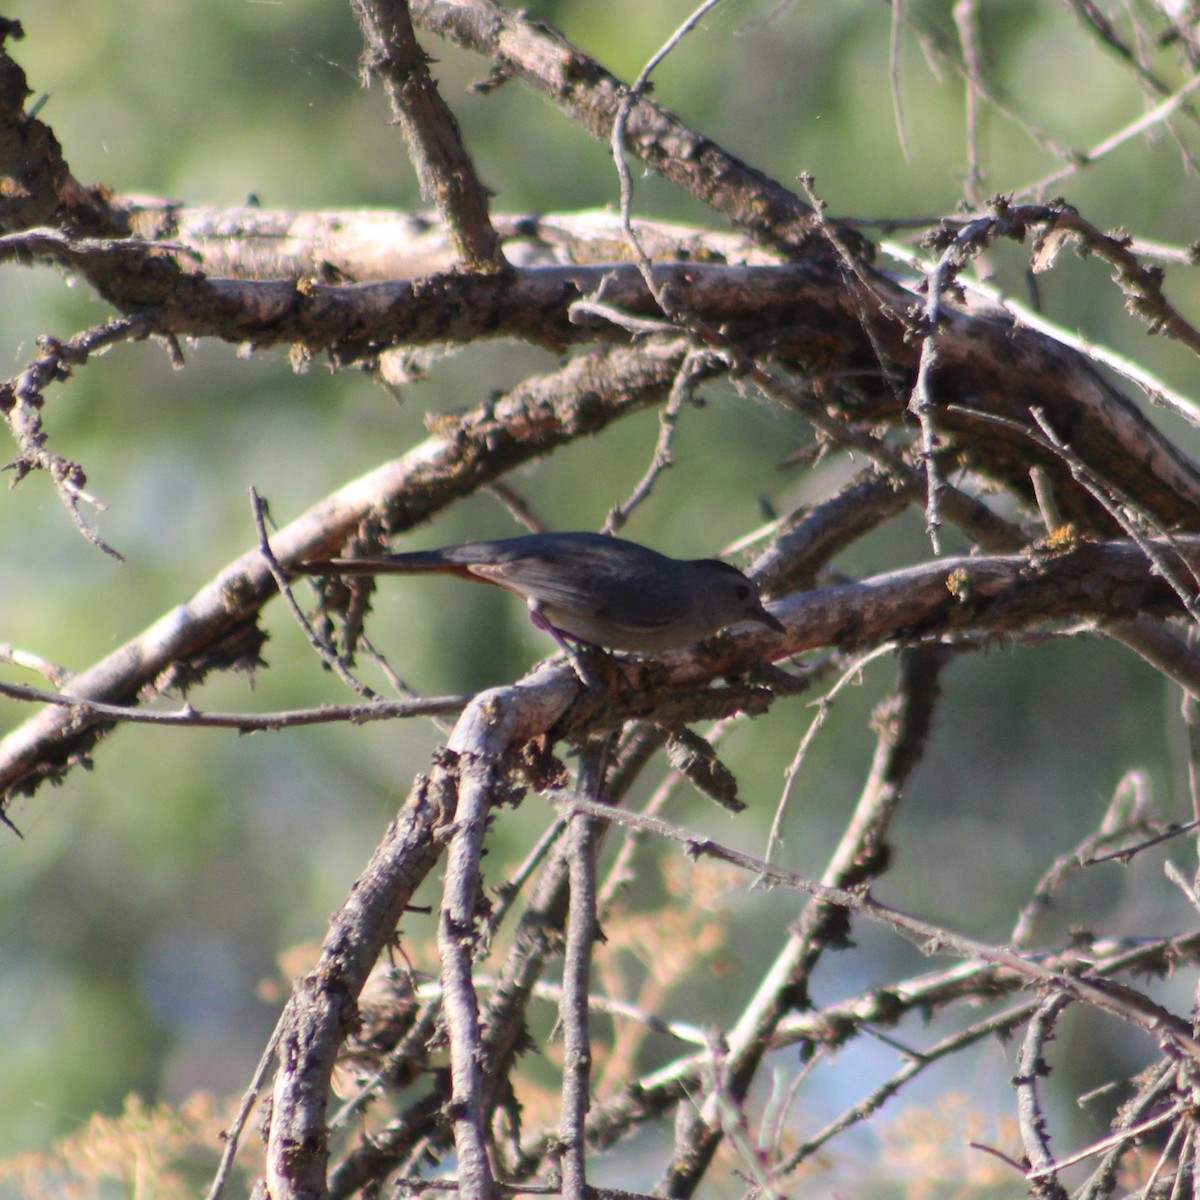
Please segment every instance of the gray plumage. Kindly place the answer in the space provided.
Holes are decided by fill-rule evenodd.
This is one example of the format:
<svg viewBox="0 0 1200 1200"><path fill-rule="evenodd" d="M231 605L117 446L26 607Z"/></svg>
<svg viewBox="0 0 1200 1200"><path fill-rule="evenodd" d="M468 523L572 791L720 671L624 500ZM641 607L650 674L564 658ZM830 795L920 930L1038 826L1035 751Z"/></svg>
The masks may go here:
<svg viewBox="0 0 1200 1200"><path fill-rule="evenodd" d="M718 560L676 560L633 542L588 532L537 534L371 558L322 560L304 563L295 570L303 574L363 574L447 572L499 586L527 600L532 621L560 641L563 637L616 650L654 653L690 645L727 627L751 620L781 632L783 627L761 604L754 584L736 568Z"/></svg>

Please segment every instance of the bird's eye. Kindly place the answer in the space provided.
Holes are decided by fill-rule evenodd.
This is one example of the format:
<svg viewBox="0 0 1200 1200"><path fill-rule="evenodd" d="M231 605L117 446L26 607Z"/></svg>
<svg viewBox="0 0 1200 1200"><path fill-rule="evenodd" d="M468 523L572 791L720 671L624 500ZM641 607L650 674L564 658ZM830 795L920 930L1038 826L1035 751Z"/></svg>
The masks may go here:
<svg viewBox="0 0 1200 1200"><path fill-rule="evenodd" d="M737 595L739 599L744 600L748 599L751 594L751 590L749 586L744 584L738 586L737 591Z"/></svg>

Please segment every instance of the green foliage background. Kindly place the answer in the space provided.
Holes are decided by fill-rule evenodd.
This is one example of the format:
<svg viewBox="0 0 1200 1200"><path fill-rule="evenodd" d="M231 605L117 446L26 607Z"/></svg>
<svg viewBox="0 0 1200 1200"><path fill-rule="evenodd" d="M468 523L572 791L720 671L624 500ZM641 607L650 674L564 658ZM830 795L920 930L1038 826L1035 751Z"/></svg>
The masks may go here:
<svg viewBox="0 0 1200 1200"><path fill-rule="evenodd" d="M283 948L318 937L438 737L417 724L253 736L129 727L100 748L95 768L14 807L24 840L0 837L0 1028L0 1154L45 1146L96 1110L117 1112L129 1091L176 1102L200 1087L231 1093L246 1085L277 1011L255 994ZM107 509L96 524L129 561L119 566L78 537L44 478L0 495L0 639L81 670L186 597L255 540L246 488L258 487L282 523L346 480L420 441L427 413L473 405L555 360L526 346L481 346L442 360L397 403L358 372L293 374L282 351L243 359L232 346L190 346L186 371L174 372L159 346L122 346L51 393L45 416L54 448L82 462ZM39 0L9 7L28 35L13 46L79 180L200 205L259 201L267 208L418 207L414 178L380 92L358 86L359 34L347 7L310 0L184 2ZM1175 817L1186 814L1175 700L1150 669L1108 644L1080 641L995 649L953 666L938 732L900 820L885 899L975 934L1001 940L1041 870L1089 828L1127 768L1145 768L1159 803ZM786 182L809 170L833 214L898 218L953 211L965 173L963 82L921 40L954 46L949 3L910 4L897 65L911 159L901 151L888 80L889 11L877 2L725 4L657 73L656 98L735 153ZM832 491L845 468L803 476L777 464L810 436L798 420L712 388L705 410L685 413L676 466L627 533L679 556L711 553L759 522L760 497L781 510ZM463 92L487 65L442 45L428 47L499 212L554 212L612 206L618 191L608 152L541 98L511 83L487 98ZM1066 145L1087 149L1137 117L1145 104L1127 75L1050 2L981 5L991 76L1023 116ZM505 596L430 580L384 589L374 635L414 687L447 692L510 679L548 649ZM1196 185L1170 136L1135 140L1061 188L1094 221L1177 244L1196 238ZM804 770L787 830L786 862L818 872L865 776L872 739L866 717L891 682L886 660L840 703ZM523 472L514 484L558 528L595 528L649 463L657 424L652 413ZM1048 315L1143 361L1184 392L1196 390L1196 363L1129 320L1102 266L1065 259L1040 285ZM620 75L630 78L692 8L691 0L545 0L527 5ZM759 852L786 764L812 713L795 701L734 735L727 752L753 810L735 823L693 798L675 816ZM33 356L38 334L67 335L108 315L92 294L47 271L0 267L0 353L14 374ZM261 711L344 698L281 611L270 611L269 671L211 682L192 698L201 707ZM1107 920L1103 931L1170 928L1173 899L1152 862L1094 872L1063 901L1056 922ZM1010 122L990 114L984 124L986 191L1019 190L1057 166ZM511 532L504 509L483 495L457 506L414 546ZM727 952L738 973L754 969L795 911L762 899ZM497 875L518 860L545 816L534 797L496 829L488 866ZM906 539L874 538L838 565L869 574L928 553L915 518ZM661 181L638 178L638 213L714 225L715 219ZM1006 247L993 260L997 282L1024 297L1026 248ZM1119 1069L1131 1051L1114 1044L1095 1053L1097 1078ZM1179 271L1170 292L1185 311L1197 301L1195 279ZM883 964L911 952L869 932ZM29 713L0 699L0 729L9 730ZM826 976L831 994L864 981ZM1195 454L1195 430L1171 430Z"/></svg>

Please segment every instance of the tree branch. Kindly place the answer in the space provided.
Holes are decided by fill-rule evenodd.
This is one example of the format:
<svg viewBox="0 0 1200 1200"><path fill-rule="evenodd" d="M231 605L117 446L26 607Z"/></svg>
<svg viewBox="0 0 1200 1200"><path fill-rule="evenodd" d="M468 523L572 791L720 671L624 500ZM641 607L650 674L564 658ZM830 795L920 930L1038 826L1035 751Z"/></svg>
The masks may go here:
<svg viewBox="0 0 1200 1200"><path fill-rule="evenodd" d="M377 76L384 81L394 111L403 129L417 173L423 198L435 204L449 227L454 245L467 271L501 272L507 268L497 233L492 227L488 213L488 192L476 174L475 167L463 143L456 118L439 93L428 69L429 59L416 40L406 0L353 0L352 6L362 26L366 44L363 63L364 76Z"/></svg>
<svg viewBox="0 0 1200 1200"><path fill-rule="evenodd" d="M417 25L483 55L554 100L598 141L608 144L626 88L600 64L580 51L547 23L488 0L416 0L410 6ZM680 119L642 96L630 106L626 127L626 148L656 173L664 176L767 245L788 253L800 246L811 230L810 210L794 193L687 127Z"/></svg>

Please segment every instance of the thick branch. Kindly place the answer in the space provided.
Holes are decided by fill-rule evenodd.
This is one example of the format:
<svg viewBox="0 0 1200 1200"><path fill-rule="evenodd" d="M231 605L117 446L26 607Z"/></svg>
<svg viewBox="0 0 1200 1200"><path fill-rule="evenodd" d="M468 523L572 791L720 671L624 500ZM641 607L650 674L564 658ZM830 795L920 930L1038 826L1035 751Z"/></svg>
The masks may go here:
<svg viewBox="0 0 1200 1200"><path fill-rule="evenodd" d="M596 316L582 319L570 312L572 304L601 290L609 307L653 319L662 315L635 265L533 267L505 274L446 274L419 279L354 285L329 285L312 281L215 278L176 266L161 248L135 241L72 240L47 229L0 239L0 261L30 254L83 274L108 302L147 318L155 332L266 346L297 343L313 353L328 350L340 361L355 361L396 345L463 344L504 336L559 348L592 340L627 341L628 334ZM663 264L656 268L656 281L713 326L733 321L735 330L834 318L828 308L834 281L819 264L775 267L730 267L707 264Z"/></svg>
<svg viewBox="0 0 1200 1200"><path fill-rule="evenodd" d="M1071 621L1087 615L1130 616L1140 612L1181 615L1181 606L1138 548L1129 541L1081 543L1067 553L947 558L881 575L867 581L800 594L773 607L773 611L788 625L788 644L793 651L825 645L874 644L899 636L907 640L955 632L999 634L1031 628L1035 624L1055 620ZM1200 535L1173 538L1172 545L1189 558L1200 555ZM1154 543L1171 554L1170 546L1156 539Z"/></svg>
<svg viewBox="0 0 1200 1200"><path fill-rule="evenodd" d="M507 266L488 214L488 192L478 177L462 139L456 118L441 96L428 69L428 58L416 40L406 0L354 0L352 5L362 25L366 42L363 73L383 79L394 111L404 131L417 172L423 198L436 205L445 218L464 267L474 271L503 271Z"/></svg>
<svg viewBox="0 0 1200 1200"><path fill-rule="evenodd" d="M472 748L458 756L457 801L437 933L443 993L443 1004L450 1055L451 1089L448 1111L453 1130L461 1195L467 1200L492 1200L494 1179L487 1151L487 1134L484 1122L484 1087L478 998L473 977L479 909L482 901L480 864L489 817L507 748L506 739L486 718L482 722L470 709L463 715L482 736L468 742ZM493 715L499 710L500 699L490 695L474 702L488 704Z"/></svg>
<svg viewBox="0 0 1200 1200"><path fill-rule="evenodd" d="M272 1198L326 1196L327 1134L325 1111L334 1056L354 1021L357 996L413 892L440 857L447 833L454 832L445 903L439 924L439 940L448 956L444 979L455 1085L451 1117L455 1127L463 1196L489 1197L492 1177L482 1147L479 1063L471 1061L472 1047L478 1048L477 1005L471 973L470 945L479 880L477 859L488 809L493 802L488 776L510 746L519 745L551 726L572 699L578 685L569 669L543 669L516 685L483 693L463 712L447 745L449 753L425 781L419 779L404 809L331 925L320 963L298 986L281 1022L280 1061L268 1140L268 1159Z"/></svg>
<svg viewBox="0 0 1200 1200"><path fill-rule="evenodd" d="M157 333L211 337L258 346L288 343L347 362L372 358L397 345L462 344L489 338L512 337L558 348L586 341L628 341L631 335L615 314L661 320L660 308L635 265L534 267L499 275L443 275L399 282L336 286L313 282L224 279L182 270L162 251L138 242L79 241L45 230L0 239L0 256L37 255L81 273L112 303L142 316ZM1043 466L1065 518L1092 532L1115 533L1111 518L1075 483L1059 457L1022 435L1034 407L1069 438L1071 453L1166 528L1200 527L1200 471L1077 351L1013 322L1006 314L955 309L942 305L938 368L928 383L948 461L974 468L1029 498L1031 465ZM901 284L874 274L869 295L854 290L826 255L814 253L796 264L769 266L661 263L654 267L655 290L668 292L675 308L716 329L743 353L776 358L826 381L850 380L854 386L821 385L822 401L841 421L899 424L905 416L901 385L908 387L919 363L901 314L915 299ZM608 318L572 308L602 288ZM1012 422L1008 427L981 419L972 409Z"/></svg>
<svg viewBox="0 0 1200 1200"><path fill-rule="evenodd" d="M412 279L448 271L456 261L449 228L434 214L385 209L314 211L181 205L145 196L116 196L110 203L141 238L183 246L209 276L270 280L312 277L331 283L357 283ZM613 263L628 258L620 219L605 210L578 213L497 215L491 219L510 257L521 266ZM779 258L742 236L669 222L636 221L638 239L654 260L713 261L736 265L769 265Z"/></svg>
<svg viewBox="0 0 1200 1200"><path fill-rule="evenodd" d="M369 973L415 891L441 855L439 835L450 820L454 795L452 783L444 773L431 781L420 779L331 924L317 967L298 983L280 1021L279 1062L267 1135L267 1169L271 1200L315 1200L326 1195L326 1172L329 1153L326 1108L335 1056L356 1021L356 1002Z"/></svg>

